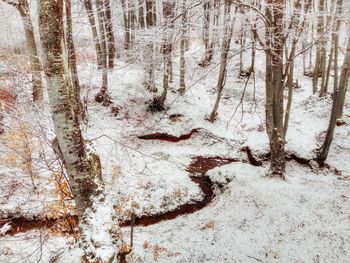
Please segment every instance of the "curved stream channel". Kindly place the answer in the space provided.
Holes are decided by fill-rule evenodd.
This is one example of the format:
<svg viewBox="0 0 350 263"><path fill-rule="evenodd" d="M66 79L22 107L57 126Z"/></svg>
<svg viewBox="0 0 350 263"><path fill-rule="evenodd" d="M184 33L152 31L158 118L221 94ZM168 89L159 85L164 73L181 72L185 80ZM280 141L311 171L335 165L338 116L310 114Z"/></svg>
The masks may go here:
<svg viewBox="0 0 350 263"><path fill-rule="evenodd" d="M179 216L195 212L205 207L213 199L214 195L212 188L213 184L210 179L206 174L207 171L220 166L234 162L249 162L251 165L258 166L262 165L262 163L268 156L261 161L255 158L248 147L242 149L247 155L247 160L245 159L228 158L217 156L198 156L192 157L191 162L185 171L189 172L190 179L199 186L205 197L200 201L181 205L173 211L152 215L145 215L138 217L132 221L128 221L120 222L120 226L124 227L133 225L136 226L146 226L156 224L165 220L174 219ZM77 225L77 216L69 216L56 219L41 219L37 218L31 219L27 219L22 217L10 219L0 219L0 228L5 224L9 222L12 228L5 233L8 235L13 235L17 233L24 232L34 229L47 228L52 228L63 222L67 225L72 226L69 230L62 231L72 235L74 227ZM194 129L188 133L178 137L164 133L158 133L140 136L137 138L144 140L157 140L174 143L189 139L191 138L193 134L197 133L200 129Z"/></svg>

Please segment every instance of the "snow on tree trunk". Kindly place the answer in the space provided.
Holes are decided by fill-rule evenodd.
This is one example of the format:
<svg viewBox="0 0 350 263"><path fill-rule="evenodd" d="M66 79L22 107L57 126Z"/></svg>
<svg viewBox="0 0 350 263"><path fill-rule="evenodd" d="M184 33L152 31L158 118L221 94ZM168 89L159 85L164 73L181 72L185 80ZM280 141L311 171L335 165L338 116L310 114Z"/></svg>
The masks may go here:
<svg viewBox="0 0 350 263"><path fill-rule="evenodd" d="M32 22L30 15L30 12L27 0L20 0L18 3L17 8L21 16L23 22L26 39L26 44L30 62L30 66L32 75L32 85L33 90L32 92L34 102L42 102L43 98L43 92L41 76L41 67L34 35L34 30Z"/></svg>
<svg viewBox="0 0 350 263"><path fill-rule="evenodd" d="M221 51L221 59L220 64L219 75L217 84L216 88L217 92L217 97L213 108L209 117L209 122L214 122L217 115L217 112L221 98L221 96L225 83L225 81L227 73L226 66L227 68L228 59L228 55L230 48L231 41L233 33L234 18L231 17L231 1L225 1L225 28L222 42Z"/></svg>
<svg viewBox="0 0 350 263"><path fill-rule="evenodd" d="M339 113L342 109L342 101L345 97L349 80L350 70L350 29L348 33L349 34L346 52L339 81L336 90L334 90L333 98L333 102L330 120L325 140L318 154L317 160L320 165L324 165L324 163L328 155L331 144L333 139L334 133L335 128Z"/></svg>
<svg viewBox="0 0 350 263"><path fill-rule="evenodd" d="M103 2L105 10L105 15L106 19L105 24L107 39L107 45L108 53L107 51L108 57L108 68L110 69L114 68L115 47L115 40L113 30L113 23L110 6L110 0L104 0Z"/></svg>
<svg viewBox="0 0 350 263"><path fill-rule="evenodd" d="M103 0L96 0L96 9L98 21L99 34L100 38L101 54L102 63L101 68L102 73L101 76L102 80L101 81L100 91L96 94L95 99L98 102L102 103L103 106L109 106L111 102L110 95L109 97L108 90L108 70L107 59L108 55L107 50L107 36L105 28L107 23L106 24L105 7L102 1Z"/></svg>
<svg viewBox="0 0 350 263"><path fill-rule="evenodd" d="M172 70L172 62L173 34L174 20L173 22L175 11L175 6L176 2L173 0L163 0L163 10L164 22L163 43L162 50L164 63L163 84L163 91L159 99L159 104L163 106L166 98L169 87L169 83L171 78Z"/></svg>
<svg viewBox="0 0 350 263"><path fill-rule="evenodd" d="M102 59L101 46L100 39L98 35L95 18L93 9L92 2L91 0L84 0L84 4L87 14L91 29L92 35L94 40L98 67L101 68L102 66Z"/></svg>
<svg viewBox="0 0 350 263"><path fill-rule="evenodd" d="M85 256L89 261L117 262L118 246L118 241L120 237L118 225L113 224L115 212L112 206L106 202L104 194L104 187L101 174L101 167L99 157L86 147L80 128L77 113L75 112L77 101L70 81L67 80L67 75L64 64L64 56L63 7L63 0L54 1L48 0L38 0L39 25L41 41L46 60L45 72L47 80L49 97L53 121L58 143L64 160L72 192L75 200L79 221L79 226L81 231L80 246L85 251Z"/></svg>
<svg viewBox="0 0 350 263"><path fill-rule="evenodd" d="M321 37L317 44L316 53L316 58L314 70L313 75L313 91L314 95L317 91L318 89L318 81L319 77L324 75L325 55L325 38L321 35L323 34L325 25L324 20L324 0L319 0L318 14L317 33L317 37Z"/></svg>
<svg viewBox="0 0 350 263"><path fill-rule="evenodd" d="M182 0L182 12L181 31L180 50L180 77L179 92L182 96L184 94L186 89L185 76L186 69L185 54L186 42L187 26L186 28L187 22L187 17L186 0Z"/></svg>
<svg viewBox="0 0 350 263"><path fill-rule="evenodd" d="M65 0L65 9L66 21L65 36L65 40L67 47L68 67L67 71L69 72L69 76L72 83L73 91L77 101L79 102L77 105L78 108L76 110L79 114L79 119L81 119L84 114L82 111L83 109L80 99L80 87L78 74L76 60L75 48L73 38L72 18L71 13L71 0Z"/></svg>
<svg viewBox="0 0 350 263"><path fill-rule="evenodd" d="M284 17L283 13L284 9L284 0L268 0L268 5L266 8L266 16L268 20L268 26L266 30L267 47L266 54L266 77L265 81L266 93L266 127L268 135L271 155L270 176L279 177L283 178L285 167L284 132L283 117L283 93L284 89L283 80L283 71L284 67L283 63L284 43L284 27L283 23Z"/></svg>

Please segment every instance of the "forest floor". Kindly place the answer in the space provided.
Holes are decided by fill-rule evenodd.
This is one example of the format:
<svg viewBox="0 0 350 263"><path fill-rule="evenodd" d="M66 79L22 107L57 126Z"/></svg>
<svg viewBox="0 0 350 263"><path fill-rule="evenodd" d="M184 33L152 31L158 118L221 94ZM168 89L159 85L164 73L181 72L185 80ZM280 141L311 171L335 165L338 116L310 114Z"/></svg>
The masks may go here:
<svg viewBox="0 0 350 263"><path fill-rule="evenodd" d="M350 256L350 120L349 95L346 101L343 125L337 127L326 168L319 168L314 160L315 151L321 144L327 128L332 101L330 97L322 98L312 94L311 79L302 76L302 71L298 66L296 74L300 87L295 90L286 147L288 158L285 181L265 177L268 169L268 142L264 121L264 56L258 54L255 76L244 89L246 79L238 78L237 66L231 61L216 121L212 124L206 119L215 101L215 87L218 68L215 61L206 70L197 66L203 53L203 46L195 41L186 53L187 71L187 93L182 97L177 93L178 75L175 69L174 82L168 95L165 111L154 113L146 110L153 97L143 86L143 69L136 65L117 61L116 67L109 75L110 92L113 104L106 108L94 101L100 78L93 62L78 64L83 96L86 100L88 121L82 125L85 135L100 156L109 200L114 203L123 224L124 241L129 243L131 215L136 217L133 239L133 251L129 258L130 262L346 262ZM11 84L17 93L17 110L8 112L5 118L6 130L0 137L0 153L2 157L0 176L2 183L0 190L0 262L48 262L50 258L59 254L74 243L74 235L62 232L55 219L74 215L74 208L70 202L64 201L56 186L65 186L62 177L57 184L57 174L60 168L48 143L54 136L48 105L43 110L31 105L25 77L17 78ZM29 175L27 166L23 167L19 149L29 136L35 174ZM3 65L11 64L17 70L15 62L6 60ZM158 75L158 88L161 93L161 81ZM30 225L31 221L43 222Z"/></svg>

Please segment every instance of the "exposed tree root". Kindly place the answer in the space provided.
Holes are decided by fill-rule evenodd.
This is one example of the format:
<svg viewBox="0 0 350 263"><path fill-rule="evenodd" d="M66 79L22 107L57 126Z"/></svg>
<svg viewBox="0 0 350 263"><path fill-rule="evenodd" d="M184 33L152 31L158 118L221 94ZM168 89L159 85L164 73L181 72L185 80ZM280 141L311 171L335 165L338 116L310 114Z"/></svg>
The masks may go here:
<svg viewBox="0 0 350 263"><path fill-rule="evenodd" d="M329 171L333 172L337 175L341 175L341 170L340 172L337 168L330 166L331 165L325 163L316 167L315 168L314 163L318 163L316 157L311 159L304 158L296 155L294 154L295 153L291 154L286 153L286 160L289 161L293 160L299 164L313 170L313 169L322 168L328 169ZM258 156L254 156L254 155L251 150L247 145L246 147L242 148L241 147L241 151L246 152L250 164L254 166L261 166L264 162L269 161L270 157L270 153L267 153L263 155Z"/></svg>
<svg viewBox="0 0 350 263"><path fill-rule="evenodd" d="M164 111L165 109L164 104L160 99L159 97L155 97L149 104L148 108L147 106L147 111L152 112L157 112Z"/></svg>
<svg viewBox="0 0 350 263"><path fill-rule="evenodd" d="M103 106L107 107L111 105L112 104L113 104L112 98L110 96L106 91L102 91L102 90L98 92L95 96L95 100L97 103L101 103Z"/></svg>

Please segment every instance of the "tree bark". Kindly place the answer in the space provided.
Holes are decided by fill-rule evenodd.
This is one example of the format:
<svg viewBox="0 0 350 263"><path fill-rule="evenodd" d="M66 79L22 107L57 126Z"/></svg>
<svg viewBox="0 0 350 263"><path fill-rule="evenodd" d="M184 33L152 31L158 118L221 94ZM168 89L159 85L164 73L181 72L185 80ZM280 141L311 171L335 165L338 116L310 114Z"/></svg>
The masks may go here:
<svg viewBox="0 0 350 263"><path fill-rule="evenodd" d="M321 37L317 44L316 51L316 59L314 69L312 87L313 85L313 93L315 94L318 90L318 80L320 76L323 76L325 67L325 60L324 56L326 55L325 52L325 38L321 35L323 34L325 25L324 24L324 19L323 15L324 11L324 4L325 0L319 0L318 16L317 31L317 37Z"/></svg>
<svg viewBox="0 0 350 263"><path fill-rule="evenodd" d="M225 1L225 27L223 39L221 49L221 59L220 63L219 76L216 88L217 92L217 95L215 103L213 108L209 117L209 122L214 122L217 115L217 112L221 98L222 93L225 83L225 81L227 73L226 66L227 68L228 59L228 55L230 47L232 37L233 33L234 18L231 17L231 1Z"/></svg>
<svg viewBox="0 0 350 263"><path fill-rule="evenodd" d="M40 35L43 49L46 59L46 66L45 70L48 86L48 91L54 127L56 133L59 146L67 172L72 192L75 200L81 232L80 245L85 252L85 257L91 260L106 262L117 262L118 247L114 243L118 241L118 227L111 224L114 219L115 211L111 206L108 213L104 213L102 219L104 224L95 227L100 228L97 236L93 229L94 219L98 214L99 210L104 203L104 187L101 174L101 167L99 157L92 152L87 150L80 128L77 115L74 110L76 104L79 103L73 95L73 88L71 82L67 81L64 63L65 56L64 45L63 18L63 0L52 1L50 0L38 0L38 8ZM109 237L102 240L99 237L103 231ZM104 253L97 253L103 249Z"/></svg>
<svg viewBox="0 0 350 263"><path fill-rule="evenodd" d="M145 24L144 7L144 0L139 0L138 15L138 23L141 29L145 28Z"/></svg>
<svg viewBox="0 0 350 263"><path fill-rule="evenodd" d="M181 30L182 36L181 34L180 47L180 75L179 94L184 95L186 89L185 76L186 71L185 50L186 39L187 29L187 13L186 0L182 0L182 13Z"/></svg>
<svg viewBox="0 0 350 263"><path fill-rule="evenodd" d="M91 0L84 0L84 4L87 14L91 29L93 38L94 39L96 54L97 64L99 69L102 68L102 55L100 39L98 35L94 13L93 9L92 2Z"/></svg>
<svg viewBox="0 0 350 263"><path fill-rule="evenodd" d="M33 101L40 103L43 101L43 89L41 77L41 65L38 54L34 33L34 30L30 14L29 6L27 0L20 0L16 3L2 0L3 2L11 5L15 7L19 11L23 24L25 33L26 41L26 45L29 58L31 71L32 75L32 93Z"/></svg>
<svg viewBox="0 0 350 263"><path fill-rule="evenodd" d="M145 85L148 91L153 92L153 93L157 92L157 89L155 85L155 64L154 60L155 54L154 55L155 46L154 42L151 38L147 43L144 54L145 68ZM156 24L156 20L155 22L154 18L153 12L155 12L155 4L154 0L146 0L146 26L148 29L154 27Z"/></svg>
<svg viewBox="0 0 350 263"><path fill-rule="evenodd" d="M65 0L65 12L66 18L65 37L65 41L67 48L68 64L68 68L67 72L69 72L69 77L72 83L73 93L74 97L75 95L75 100L78 101L76 110L75 111L81 120L83 116L84 118L84 113L82 111L83 109L80 98L80 87L78 74L77 67L76 58L75 47L73 39L72 25L71 6L71 0Z"/></svg>
<svg viewBox="0 0 350 263"><path fill-rule="evenodd" d="M168 88L169 90L169 84L171 76L172 67L172 63L171 58L172 60L173 36L174 19L175 11L175 7L176 1L172 0L163 0L163 12L165 27L163 35L163 44L162 49L164 65L163 82L163 92L158 100L160 105L163 106L166 99Z"/></svg>
<svg viewBox="0 0 350 263"><path fill-rule="evenodd" d="M319 151L317 158L318 163L322 166L327 158L332 141L333 140L334 132L337 120L342 107L341 102L342 98L345 97L346 92L349 80L350 70L350 32L349 32L347 48L338 85L337 86L336 90L334 90L333 99L332 110L329 124L325 140L322 146Z"/></svg>
<svg viewBox="0 0 350 263"><path fill-rule="evenodd" d="M146 24L147 28L148 28L152 27L156 25L156 5L155 0L146 0Z"/></svg>
<svg viewBox="0 0 350 263"><path fill-rule="evenodd" d="M113 23L110 6L110 0L104 0L103 5L104 3L105 15L106 20L105 23L105 27L106 31L107 41L108 53L107 51L108 57L108 67L109 69L113 69L114 67L115 47L115 40L113 30Z"/></svg>
<svg viewBox="0 0 350 263"><path fill-rule="evenodd" d="M206 1L203 5L203 14L204 12L203 21L203 28L202 37L205 47L205 52L204 57L200 63L199 62L199 66L203 67L207 67L210 63L213 57L214 41L210 41L210 17L211 5L210 1Z"/></svg>
<svg viewBox="0 0 350 263"><path fill-rule="evenodd" d="M284 136L283 113L283 94L284 90L283 79L283 71L284 67L283 63L284 47L285 40L283 23L284 17L283 13L285 8L283 0L268 0L268 4L266 8L266 16L269 25L266 29L267 48L266 53L266 127L268 135L271 155L271 162L269 172L271 176L276 177L284 178L285 164L285 152L284 148L285 144Z"/></svg>
<svg viewBox="0 0 350 263"><path fill-rule="evenodd" d="M110 98L108 94L108 80L107 49L107 36L105 28L106 24L105 17L105 11L104 6L102 0L96 0L96 7L98 20L99 30L101 49L101 56L102 62L101 60L102 66L101 64L102 76L101 85L99 93L95 96L95 100L102 103L102 105L107 106L109 106L111 102Z"/></svg>

